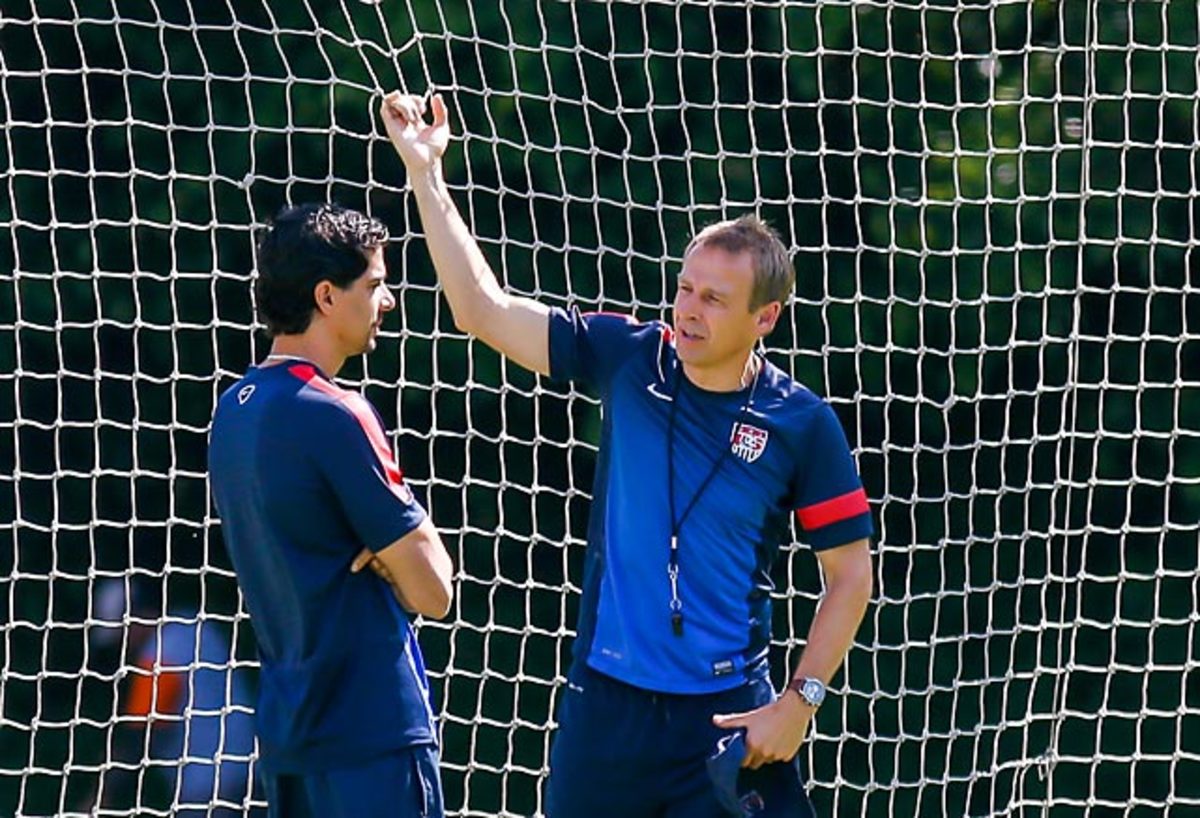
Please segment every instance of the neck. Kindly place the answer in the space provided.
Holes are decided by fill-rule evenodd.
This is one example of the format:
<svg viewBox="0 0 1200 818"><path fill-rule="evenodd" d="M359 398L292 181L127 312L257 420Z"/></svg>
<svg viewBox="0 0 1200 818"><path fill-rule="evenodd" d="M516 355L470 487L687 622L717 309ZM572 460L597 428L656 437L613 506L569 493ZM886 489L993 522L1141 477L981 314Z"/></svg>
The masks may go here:
<svg viewBox="0 0 1200 818"><path fill-rule="evenodd" d="M330 377L334 377L344 364L345 356L332 349L330 344L321 342L323 341L306 333L299 335L278 335L273 341L269 355L304 359L314 364Z"/></svg>
<svg viewBox="0 0 1200 818"><path fill-rule="evenodd" d="M714 392L735 392L749 387L754 381L761 367L761 361L751 348L742 360L710 367L701 367L685 363L683 365L683 371L688 380L699 388Z"/></svg>

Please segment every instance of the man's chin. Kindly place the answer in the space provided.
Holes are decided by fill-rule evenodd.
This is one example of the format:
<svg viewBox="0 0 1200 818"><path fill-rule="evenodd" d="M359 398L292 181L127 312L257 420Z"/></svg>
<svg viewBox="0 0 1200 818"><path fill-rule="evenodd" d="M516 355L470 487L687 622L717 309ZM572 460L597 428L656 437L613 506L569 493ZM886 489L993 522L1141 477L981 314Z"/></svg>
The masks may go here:
<svg viewBox="0 0 1200 818"><path fill-rule="evenodd" d="M704 358L703 350L697 348L696 342L681 344L676 344L676 355L681 362L688 364L693 364L702 363Z"/></svg>

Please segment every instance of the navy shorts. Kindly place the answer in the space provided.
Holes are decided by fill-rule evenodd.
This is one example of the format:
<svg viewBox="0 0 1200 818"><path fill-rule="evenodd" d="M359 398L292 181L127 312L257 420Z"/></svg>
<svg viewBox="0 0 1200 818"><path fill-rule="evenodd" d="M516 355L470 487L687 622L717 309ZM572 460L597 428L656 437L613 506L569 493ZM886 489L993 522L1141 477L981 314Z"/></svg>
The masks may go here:
<svg viewBox="0 0 1200 818"><path fill-rule="evenodd" d="M747 711L766 704L775 698L769 679L753 680L735 689L714 694L684 695L654 693L618 681L577 663L557 710L559 727L552 746L546 797L546 818L729 818L718 800L705 763L720 738L728 733L712 725L711 716ZM764 810L761 803L746 803L746 814L766 818L812 818L815 814L804 787L797 758L772 772L793 782L785 803L777 800Z"/></svg>
<svg viewBox="0 0 1200 818"><path fill-rule="evenodd" d="M434 745L420 745L393 752L361 765L319 773L264 775L264 786L270 818L444 818L443 794L438 769L438 751Z"/></svg>

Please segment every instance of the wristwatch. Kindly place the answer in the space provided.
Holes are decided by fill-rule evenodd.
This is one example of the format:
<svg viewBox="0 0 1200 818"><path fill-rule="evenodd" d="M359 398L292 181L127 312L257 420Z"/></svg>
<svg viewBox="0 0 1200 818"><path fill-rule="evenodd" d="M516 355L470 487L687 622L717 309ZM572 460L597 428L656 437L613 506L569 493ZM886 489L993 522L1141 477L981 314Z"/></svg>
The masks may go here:
<svg viewBox="0 0 1200 818"><path fill-rule="evenodd" d="M827 690L826 686L821 680L812 677L792 679L786 688L793 691L807 704L815 709L821 705L825 698Z"/></svg>

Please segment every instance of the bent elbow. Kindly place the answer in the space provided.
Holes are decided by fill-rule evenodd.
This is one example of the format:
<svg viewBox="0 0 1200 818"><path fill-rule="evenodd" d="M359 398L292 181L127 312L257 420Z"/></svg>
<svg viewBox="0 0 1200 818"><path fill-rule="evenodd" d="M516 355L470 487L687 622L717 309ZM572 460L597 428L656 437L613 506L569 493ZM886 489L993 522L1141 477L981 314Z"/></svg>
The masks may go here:
<svg viewBox="0 0 1200 818"><path fill-rule="evenodd" d="M454 320L454 326L460 332L469 336L473 336L477 334L476 327L476 323L472 316L468 314L465 309L460 309L452 313Z"/></svg>
<svg viewBox="0 0 1200 818"><path fill-rule="evenodd" d="M462 301L452 305L452 315L455 326L460 332L473 337L479 336L486 328L486 321L487 309L477 298L475 301Z"/></svg>
<svg viewBox="0 0 1200 818"><path fill-rule="evenodd" d="M836 568L827 575L829 584L828 589L847 599L852 599L865 607L874 595L874 563L868 550L864 547L848 559L838 561Z"/></svg>
<svg viewBox="0 0 1200 818"><path fill-rule="evenodd" d="M453 601L453 594L451 589L448 585L444 590L443 594L439 595L436 605L434 605L428 616L435 619L444 619L449 613L452 607Z"/></svg>
<svg viewBox="0 0 1200 818"><path fill-rule="evenodd" d="M453 591L449 582L439 583L439 587L430 590L422 599L416 611L424 617L439 620L445 618L450 612L453 601Z"/></svg>
<svg viewBox="0 0 1200 818"><path fill-rule="evenodd" d="M874 575L871 569L864 571L860 580L860 593L864 604L868 604L874 595Z"/></svg>
<svg viewBox="0 0 1200 818"><path fill-rule="evenodd" d="M511 303L509 296L493 285L493 289L484 289L478 292L470 299L460 300L452 306L452 314L456 328L465 334L482 340L490 346L494 346L496 341L495 334L503 323L504 316Z"/></svg>
<svg viewBox="0 0 1200 818"><path fill-rule="evenodd" d="M872 596L874 589L874 562L869 551L864 548L861 555L854 564L853 580L862 594L867 597Z"/></svg>
<svg viewBox="0 0 1200 818"><path fill-rule="evenodd" d="M869 555L860 564L853 578L855 590L864 607L869 604L874 594L874 567Z"/></svg>

